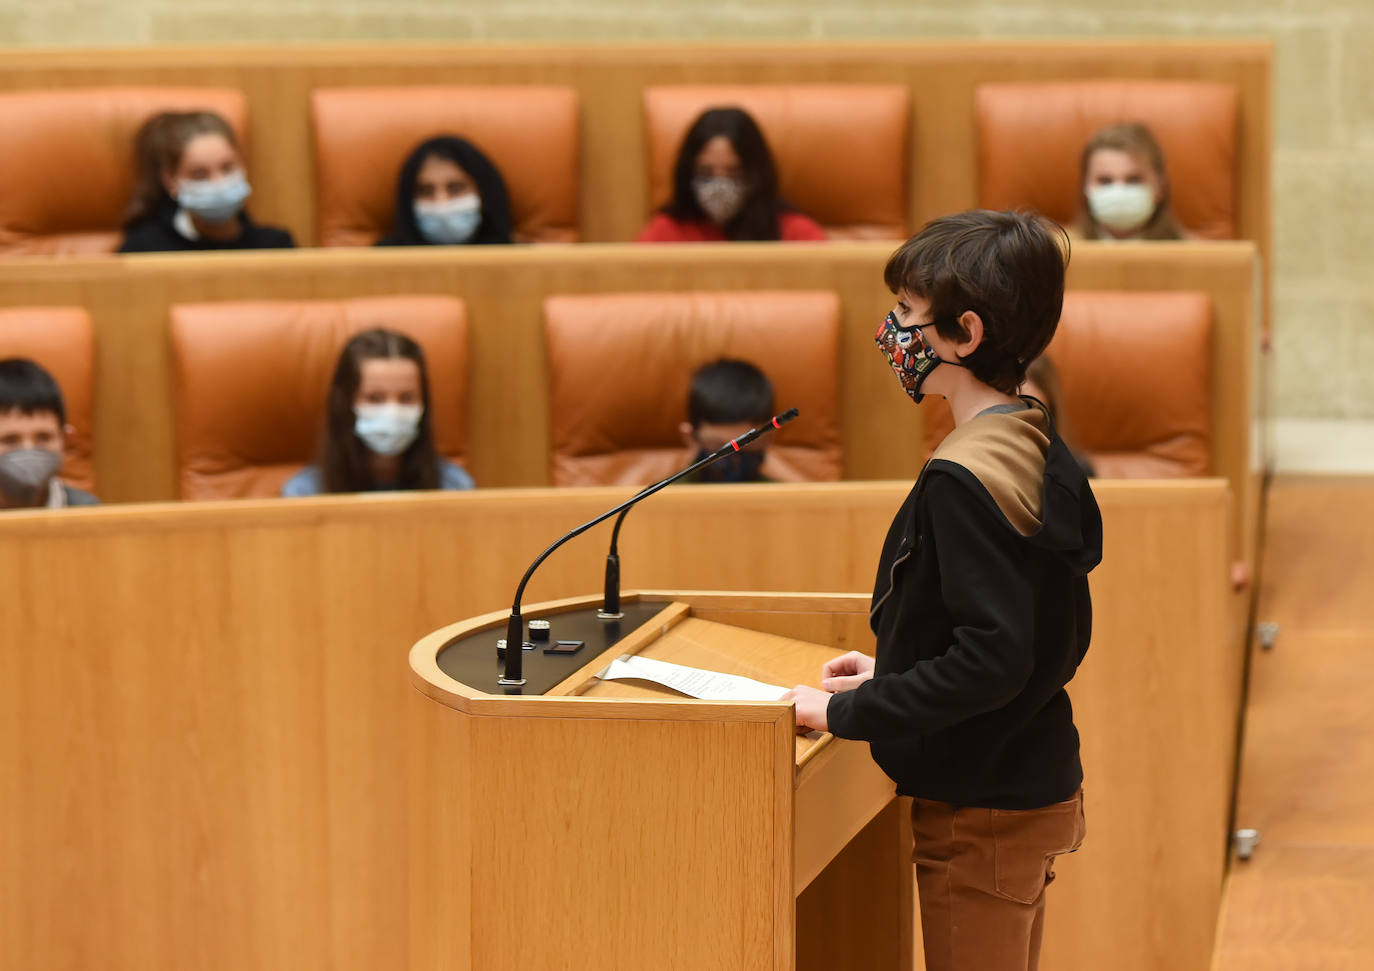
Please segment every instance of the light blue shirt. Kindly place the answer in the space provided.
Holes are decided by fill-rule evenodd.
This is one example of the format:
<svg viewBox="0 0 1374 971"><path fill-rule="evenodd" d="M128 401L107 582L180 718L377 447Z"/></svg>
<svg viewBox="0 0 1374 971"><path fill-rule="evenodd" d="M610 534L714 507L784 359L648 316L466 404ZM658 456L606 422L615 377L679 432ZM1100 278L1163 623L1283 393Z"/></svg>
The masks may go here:
<svg viewBox="0 0 1374 971"><path fill-rule="evenodd" d="M316 496L324 493L323 485L319 470L316 466L307 466L286 482L282 488L281 495L288 498ZM476 485L470 475L457 464L441 459L439 463L439 490L471 490ZM365 491L392 491L384 488Z"/></svg>

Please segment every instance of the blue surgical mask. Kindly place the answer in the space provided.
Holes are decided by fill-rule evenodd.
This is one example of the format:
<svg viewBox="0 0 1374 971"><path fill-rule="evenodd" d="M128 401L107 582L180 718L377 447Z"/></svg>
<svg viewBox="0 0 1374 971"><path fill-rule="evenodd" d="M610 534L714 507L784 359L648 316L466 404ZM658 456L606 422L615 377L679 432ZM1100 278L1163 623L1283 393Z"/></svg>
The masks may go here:
<svg viewBox="0 0 1374 971"><path fill-rule="evenodd" d="M423 408L419 405L387 404L355 404L355 433L372 452L382 455L391 456L402 454L417 439Z"/></svg>
<svg viewBox="0 0 1374 971"><path fill-rule="evenodd" d="M481 198L473 192L455 198L436 202L426 201L414 202L414 212L418 228L425 240L432 244L445 245L468 243L476 233L482 219Z"/></svg>
<svg viewBox="0 0 1374 971"><path fill-rule="evenodd" d="M242 209L245 201L251 194L251 188L241 170L216 179L198 180L183 180L179 182L176 200L180 207L208 223L225 223L236 217Z"/></svg>

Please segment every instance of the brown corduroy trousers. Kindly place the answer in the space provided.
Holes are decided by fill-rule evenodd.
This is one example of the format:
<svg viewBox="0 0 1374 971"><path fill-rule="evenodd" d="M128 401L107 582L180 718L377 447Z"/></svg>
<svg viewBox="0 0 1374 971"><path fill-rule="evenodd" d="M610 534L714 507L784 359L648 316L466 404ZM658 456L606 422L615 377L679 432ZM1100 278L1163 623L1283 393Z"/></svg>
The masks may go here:
<svg viewBox="0 0 1374 971"><path fill-rule="evenodd" d="M959 807L917 798L913 805L914 857L927 971L1037 971L1045 916L1045 892L1052 880L1055 857L1078 849L1086 835L1081 788L1070 800L1039 809L1014 811Z"/></svg>

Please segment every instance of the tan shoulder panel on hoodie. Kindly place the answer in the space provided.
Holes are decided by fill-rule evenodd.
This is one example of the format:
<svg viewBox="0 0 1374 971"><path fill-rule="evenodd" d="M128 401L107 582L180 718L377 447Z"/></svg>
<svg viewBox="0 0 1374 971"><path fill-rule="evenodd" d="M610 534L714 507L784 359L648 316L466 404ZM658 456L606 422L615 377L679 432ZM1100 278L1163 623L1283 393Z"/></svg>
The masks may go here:
<svg viewBox="0 0 1374 971"><path fill-rule="evenodd" d="M950 433L934 452L931 458L960 465L973 474L988 492L1010 524L1023 536L1030 536L1041 528L1046 453L1049 446L1047 413L1037 404L1030 401L1031 407L1010 413L995 412L978 415Z"/></svg>

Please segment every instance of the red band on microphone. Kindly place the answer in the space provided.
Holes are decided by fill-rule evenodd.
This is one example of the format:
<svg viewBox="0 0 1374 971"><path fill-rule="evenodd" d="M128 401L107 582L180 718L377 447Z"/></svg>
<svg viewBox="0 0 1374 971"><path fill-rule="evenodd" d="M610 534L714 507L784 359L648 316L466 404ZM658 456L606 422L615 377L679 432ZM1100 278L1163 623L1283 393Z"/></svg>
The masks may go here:
<svg viewBox="0 0 1374 971"><path fill-rule="evenodd" d="M771 421L774 428L780 428L781 426L776 416Z"/></svg>
<svg viewBox="0 0 1374 971"><path fill-rule="evenodd" d="M737 440L731 440L730 444L734 451L738 452L740 449Z"/></svg>

